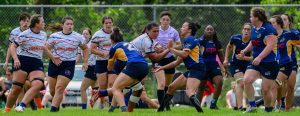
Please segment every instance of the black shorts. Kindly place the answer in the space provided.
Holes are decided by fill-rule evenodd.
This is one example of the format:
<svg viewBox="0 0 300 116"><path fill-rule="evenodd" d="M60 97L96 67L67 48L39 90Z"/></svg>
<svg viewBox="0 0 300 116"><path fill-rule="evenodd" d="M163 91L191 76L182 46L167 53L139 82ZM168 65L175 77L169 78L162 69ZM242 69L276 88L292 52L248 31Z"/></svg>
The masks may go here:
<svg viewBox="0 0 300 116"><path fill-rule="evenodd" d="M195 78L199 80L207 80L206 72L206 68L205 64L196 64L194 65L186 71L183 75L187 78Z"/></svg>
<svg viewBox="0 0 300 116"><path fill-rule="evenodd" d="M53 78L58 76L59 75L64 76L71 80L73 79L75 67L75 61L64 61L58 66L56 66L51 60L49 63L48 74L48 76L53 77Z"/></svg>
<svg viewBox="0 0 300 116"><path fill-rule="evenodd" d="M298 67L297 60L293 60L292 63L292 71L296 71L297 72L298 71Z"/></svg>
<svg viewBox="0 0 300 116"><path fill-rule="evenodd" d="M292 71L293 63L291 62L280 66L280 70L279 71L286 75L288 77L289 77Z"/></svg>
<svg viewBox="0 0 300 116"><path fill-rule="evenodd" d="M247 68L248 64L244 64L244 65L232 63L231 64L229 68L230 72L232 76L235 74L240 72L245 73L245 72Z"/></svg>
<svg viewBox="0 0 300 116"><path fill-rule="evenodd" d="M221 69L218 63L216 62L205 62L206 68L206 75L208 79L212 79L216 76L222 76Z"/></svg>
<svg viewBox="0 0 300 116"><path fill-rule="evenodd" d="M20 60L21 67L18 69L13 68L13 71L21 70L27 72L27 74L28 74L33 71L42 71L43 73L44 69L44 68L42 60L40 59L35 58L26 56L20 56L22 55L18 56L19 62Z"/></svg>
<svg viewBox="0 0 300 116"><path fill-rule="evenodd" d="M108 60L97 60L96 63L95 71L97 75L98 74L107 73L108 69L107 71Z"/></svg>
<svg viewBox="0 0 300 116"><path fill-rule="evenodd" d="M93 80L94 81L98 80L97 79L95 71L95 65L89 65L87 71L86 71L84 76L89 79Z"/></svg>
<svg viewBox="0 0 300 116"><path fill-rule="evenodd" d="M118 75L120 74L125 67L127 63L127 61L125 61L117 60L114 65L114 67L113 72Z"/></svg>
<svg viewBox="0 0 300 116"><path fill-rule="evenodd" d="M249 69L257 70L256 71L260 72L260 74L266 78L271 80L275 80L277 77L279 70L279 66L278 62L274 61L275 62L262 62L258 65L256 66L252 64L251 64L247 67L247 71Z"/></svg>
<svg viewBox="0 0 300 116"><path fill-rule="evenodd" d="M168 58L164 58L156 63L158 63L158 65L163 66L168 64L176 60L174 57L175 56L172 56ZM175 68L170 68L172 69L164 69L165 74L174 74L175 72Z"/></svg>
<svg viewBox="0 0 300 116"><path fill-rule="evenodd" d="M134 79L135 79L139 81L141 81L147 76L148 72L149 68L148 70L148 65L147 63L139 62L135 62L131 63L127 63L126 67L122 72L127 75Z"/></svg>

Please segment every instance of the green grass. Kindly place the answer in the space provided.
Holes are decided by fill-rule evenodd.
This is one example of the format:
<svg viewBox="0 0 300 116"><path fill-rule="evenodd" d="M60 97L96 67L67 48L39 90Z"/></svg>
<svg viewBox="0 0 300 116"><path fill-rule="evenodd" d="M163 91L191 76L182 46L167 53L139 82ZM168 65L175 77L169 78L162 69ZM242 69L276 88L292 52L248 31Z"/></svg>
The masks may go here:
<svg viewBox="0 0 300 116"><path fill-rule="evenodd" d="M197 113L195 109L191 107L175 107L177 108L172 108L172 111L166 112L155 112L155 109L137 109L132 113L121 113L119 109L116 109L116 111L112 113L108 113L106 109L102 110L92 109L82 110L79 108L66 108L62 109L58 112L54 113L49 113L49 109L45 109L36 111L32 111L31 109L27 109L26 111L22 113L18 113L13 110L10 113L6 114L0 114L0 116L41 116L92 116L97 116L95 115L102 116L117 116L122 115L127 116L154 116L152 115L159 116L190 116L201 115L218 116L222 115L231 116L260 116L264 115L273 116L285 115L292 116L299 116L300 112L300 110L298 109L293 110L290 112L282 112L278 113L274 112L270 113L265 113L264 114L263 109L258 109L257 113L248 114L244 114L240 111L235 111L223 108L219 110L212 110L205 108L204 109L204 113L202 114Z"/></svg>

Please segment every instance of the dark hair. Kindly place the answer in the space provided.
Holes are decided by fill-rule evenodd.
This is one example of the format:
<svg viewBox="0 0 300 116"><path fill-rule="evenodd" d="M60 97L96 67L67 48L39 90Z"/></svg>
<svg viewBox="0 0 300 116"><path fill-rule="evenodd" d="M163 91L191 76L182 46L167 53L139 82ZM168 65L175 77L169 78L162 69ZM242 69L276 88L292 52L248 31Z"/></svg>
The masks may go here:
<svg viewBox="0 0 300 116"><path fill-rule="evenodd" d="M259 20L263 22L268 22L268 21L265 10L261 7L253 7L251 10L251 12L254 17L258 17Z"/></svg>
<svg viewBox="0 0 300 116"><path fill-rule="evenodd" d="M113 22L113 18L110 16L104 16L102 19L102 23L103 25L106 19L111 19L112 23Z"/></svg>
<svg viewBox="0 0 300 116"><path fill-rule="evenodd" d="M164 11L160 13L160 18L164 17L162 16L167 16L171 19L172 16L171 16L170 12L166 11Z"/></svg>
<svg viewBox="0 0 300 116"><path fill-rule="evenodd" d="M142 33L143 34L155 27L159 27L160 26L156 23L154 22L150 22L152 23L147 24L143 30Z"/></svg>
<svg viewBox="0 0 300 116"><path fill-rule="evenodd" d="M294 19L293 18L291 15L285 14L281 14L287 16L290 24L289 23L289 28L292 28Z"/></svg>
<svg viewBox="0 0 300 116"><path fill-rule="evenodd" d="M43 17L41 15L37 14L35 15L33 15L30 20L30 24L29 27L31 28L35 27L36 24L40 22L40 19L38 18Z"/></svg>
<svg viewBox="0 0 300 116"><path fill-rule="evenodd" d="M248 25L251 27L252 27L252 24L248 22L246 22L246 24L245 22L243 26Z"/></svg>
<svg viewBox="0 0 300 116"><path fill-rule="evenodd" d="M116 42L115 43L123 41L123 36L120 32L119 28L115 28L114 27L113 32L110 37L112 41Z"/></svg>
<svg viewBox="0 0 300 116"><path fill-rule="evenodd" d="M192 30L191 33L192 36L195 36L198 29L202 28L201 27L198 23L188 22L187 21L188 25L188 28Z"/></svg>
<svg viewBox="0 0 300 116"><path fill-rule="evenodd" d="M75 20L70 16L67 16L63 18L61 22L63 25L66 21L67 20L73 20L71 21Z"/></svg>
<svg viewBox="0 0 300 116"><path fill-rule="evenodd" d="M214 43L217 50L222 49L222 47L221 43L218 39L217 33L215 29L212 25L208 25L205 27L210 26L214 29L214 33L212 38L213 42ZM204 40L207 41L207 38L203 37Z"/></svg>
<svg viewBox="0 0 300 116"><path fill-rule="evenodd" d="M26 19L30 19L30 15L28 13L24 12L19 16L19 21L26 20Z"/></svg>
<svg viewBox="0 0 300 116"><path fill-rule="evenodd" d="M275 15L271 17L275 19L277 24L279 24L282 29L284 27L284 23L280 15Z"/></svg>
<svg viewBox="0 0 300 116"><path fill-rule="evenodd" d="M61 23L52 23L48 24L48 25L46 29L49 31L54 32L62 31L63 30L62 25Z"/></svg>

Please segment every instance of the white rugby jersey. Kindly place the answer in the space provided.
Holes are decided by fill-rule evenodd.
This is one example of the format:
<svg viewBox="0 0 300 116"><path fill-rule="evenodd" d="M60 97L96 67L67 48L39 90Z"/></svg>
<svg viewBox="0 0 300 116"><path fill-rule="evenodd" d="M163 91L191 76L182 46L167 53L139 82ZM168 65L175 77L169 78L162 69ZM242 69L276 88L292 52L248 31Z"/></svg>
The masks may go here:
<svg viewBox="0 0 300 116"><path fill-rule="evenodd" d="M13 43L16 37L21 33L22 33L22 31L20 27L16 27L18 28L13 29L10 34L9 39L10 42Z"/></svg>
<svg viewBox="0 0 300 116"><path fill-rule="evenodd" d="M102 30L104 29L101 29L95 33L92 38L91 42L96 44L98 45L97 49L100 50L104 50L109 52L110 49L112 45L110 38L111 33L107 33ZM104 57L96 55L96 60L108 60L109 56L110 55L108 55Z"/></svg>
<svg viewBox="0 0 300 116"><path fill-rule="evenodd" d="M17 49L17 55L32 57L39 59L42 59L43 55L43 51L46 41L47 34L45 32L41 31L39 33L35 33L30 29L28 29L23 32L19 34L20 35L16 37L14 41L15 44L18 45L19 51Z"/></svg>
<svg viewBox="0 0 300 116"><path fill-rule="evenodd" d="M76 60L76 58L78 54L78 47L82 45L86 44L84 37L80 34L74 31L69 34L63 34L62 31L51 34L47 41L47 45L48 44L53 47L52 53L55 57L56 56L60 57L62 61L72 61Z"/></svg>
<svg viewBox="0 0 300 116"><path fill-rule="evenodd" d="M16 37L21 33L23 32L20 27L16 27L18 28L13 29L10 34L9 38L9 42L12 43L14 42ZM18 46L17 49L17 53L20 52L20 48Z"/></svg>
<svg viewBox="0 0 300 116"><path fill-rule="evenodd" d="M130 43L140 51L144 57L148 54L151 53L155 52L154 47L155 44L153 40L151 40L147 34L148 33L145 33L141 35L130 42Z"/></svg>
<svg viewBox="0 0 300 116"><path fill-rule="evenodd" d="M91 65L96 65L96 55L91 53L90 44L91 46L91 40L90 40L87 45L89 50L89 56L88 61L88 65L93 66ZM79 52L82 56L83 59L83 49L82 51L79 47Z"/></svg>

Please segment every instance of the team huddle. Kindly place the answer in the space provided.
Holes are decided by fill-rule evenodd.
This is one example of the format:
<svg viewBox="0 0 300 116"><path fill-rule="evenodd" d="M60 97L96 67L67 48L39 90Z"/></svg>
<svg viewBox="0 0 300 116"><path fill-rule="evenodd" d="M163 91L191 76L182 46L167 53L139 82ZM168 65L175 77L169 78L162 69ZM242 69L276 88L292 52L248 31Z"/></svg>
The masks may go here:
<svg viewBox="0 0 300 116"><path fill-rule="evenodd" d="M298 31L292 28L292 17L286 14L273 16L269 21L263 8L255 7L250 10L251 23L245 23L242 28L241 34L232 35L224 53L221 43L218 38L215 28L211 25L206 26L202 36L198 38L195 37L201 26L197 23L185 21L180 28L180 33L170 25L172 15L167 11L160 13L160 25L154 22L147 24L141 34L130 42L125 42L120 28L113 28L113 18L105 15L102 20L103 27L92 35L92 31L86 27L81 34L73 31L74 19L69 16L63 18L59 27L49 36L43 31L45 24L43 17L39 15L30 16L26 13L20 16L20 26L12 31L9 39L10 43L4 68L7 67L11 55L12 59L13 73L12 86L3 112L9 113L13 107L18 112L24 112L27 104L35 98L43 87L45 79L49 84L49 90L52 97L50 112L58 112L63 99L65 89L74 76L75 64L83 58L82 68L85 72L85 77L82 81L81 89L82 109L86 109L88 102L86 90L91 86L92 90L89 104L92 108L96 102L105 103L105 98L109 98L109 112L114 112L115 108L120 108L122 112L133 112L136 104L141 100L145 101L151 108L156 108L157 112L170 111L170 103L176 90L185 88L186 94L197 112L202 112L201 103L207 80L214 84L213 98L209 109L219 109L217 105L218 99L222 91L223 77L231 75L236 82L236 108L247 113L256 112L257 102L255 101L253 84L256 79L261 78L263 100L266 112L278 111L282 110L289 111L292 107L292 103L298 67L294 47L300 47L300 35ZM145 91L144 82L150 70L157 81L157 95L158 103L149 99ZM187 71L175 76L175 68L183 62ZM25 93L22 99L17 98L28 80L30 87ZM43 56L48 56L49 64L47 75L44 71ZM152 67L148 68L148 60L152 62ZM243 104L243 99L247 100L248 104Z"/></svg>

